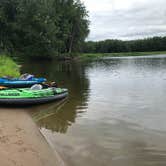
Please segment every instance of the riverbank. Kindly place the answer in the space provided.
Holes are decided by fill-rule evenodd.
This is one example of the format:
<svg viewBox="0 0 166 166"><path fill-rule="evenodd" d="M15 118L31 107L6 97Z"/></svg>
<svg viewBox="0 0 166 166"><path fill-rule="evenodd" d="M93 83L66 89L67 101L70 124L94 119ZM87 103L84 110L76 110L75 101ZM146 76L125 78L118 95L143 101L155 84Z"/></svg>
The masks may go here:
<svg viewBox="0 0 166 166"><path fill-rule="evenodd" d="M166 54L166 51L154 51L150 52L129 52L113 53L78 53L74 55L70 55L64 54L66 55L60 55L53 57L28 57L24 58L17 56L19 57L14 57L15 60L20 64L21 64L28 61L45 61L43 62L48 61L48 62L53 60L60 61L79 61L94 60L105 57L113 57L136 56L154 55L158 56L156 55Z"/></svg>
<svg viewBox="0 0 166 166"><path fill-rule="evenodd" d="M84 53L79 56L79 59L84 60L98 59L99 58L106 57L110 56L108 57L117 57L132 56L141 56L150 55L154 55L158 56L156 55L166 54L166 51L153 51L151 52L129 52L113 53Z"/></svg>
<svg viewBox="0 0 166 166"><path fill-rule="evenodd" d="M30 116L26 110L20 109L13 109L1 108L0 111L0 157L1 165L6 166L60 166L64 166L63 162L60 158L49 146L45 139L41 134L37 127Z"/></svg>

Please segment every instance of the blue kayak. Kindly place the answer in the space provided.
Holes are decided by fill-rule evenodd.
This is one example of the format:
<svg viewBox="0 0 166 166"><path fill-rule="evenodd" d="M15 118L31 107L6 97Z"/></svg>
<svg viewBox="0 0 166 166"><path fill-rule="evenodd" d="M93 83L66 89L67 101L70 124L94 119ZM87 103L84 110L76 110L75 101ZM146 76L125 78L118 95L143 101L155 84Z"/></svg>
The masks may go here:
<svg viewBox="0 0 166 166"><path fill-rule="evenodd" d="M25 74L23 75L19 78L10 78L4 77L0 78L0 86L14 87L29 87L35 84L39 84L47 81L46 80L45 78L36 78L32 75L26 75L26 76L25 78Z"/></svg>

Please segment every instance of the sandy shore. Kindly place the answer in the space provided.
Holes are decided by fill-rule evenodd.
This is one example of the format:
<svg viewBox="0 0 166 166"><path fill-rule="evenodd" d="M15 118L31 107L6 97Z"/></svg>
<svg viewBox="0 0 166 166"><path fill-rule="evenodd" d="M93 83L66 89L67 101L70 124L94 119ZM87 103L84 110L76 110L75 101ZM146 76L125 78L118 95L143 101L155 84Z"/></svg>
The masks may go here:
<svg viewBox="0 0 166 166"><path fill-rule="evenodd" d="M43 136L41 134L36 125L33 121L29 114L23 109L11 109L1 108L0 111L0 165L3 166L64 166L64 164L60 158L50 147Z"/></svg>

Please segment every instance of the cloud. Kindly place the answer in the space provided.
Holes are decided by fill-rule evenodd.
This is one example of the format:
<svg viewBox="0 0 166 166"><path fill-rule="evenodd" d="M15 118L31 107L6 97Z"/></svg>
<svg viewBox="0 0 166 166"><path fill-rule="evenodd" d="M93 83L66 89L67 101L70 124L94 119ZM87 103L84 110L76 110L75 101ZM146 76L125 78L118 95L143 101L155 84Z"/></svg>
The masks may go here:
<svg viewBox="0 0 166 166"><path fill-rule="evenodd" d="M90 34L87 40L102 40L112 38L128 40L154 36L162 36L166 35L166 0L103 0L98 2L95 0L84 0L85 4L90 12L90 22L91 20L90 29Z"/></svg>

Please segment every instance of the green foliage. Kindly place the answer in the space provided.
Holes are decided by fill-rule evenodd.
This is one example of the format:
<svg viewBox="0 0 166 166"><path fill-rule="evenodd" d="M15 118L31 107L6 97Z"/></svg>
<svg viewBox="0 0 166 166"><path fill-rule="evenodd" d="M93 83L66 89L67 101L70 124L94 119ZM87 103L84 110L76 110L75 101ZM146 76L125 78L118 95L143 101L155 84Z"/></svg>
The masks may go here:
<svg viewBox="0 0 166 166"><path fill-rule="evenodd" d="M100 41L96 42L90 41L84 43L83 50L81 50L85 53L112 53L129 52L137 52L162 51L166 51L166 37L152 37L154 38L150 38L138 40L125 41L117 40L110 40Z"/></svg>
<svg viewBox="0 0 166 166"><path fill-rule="evenodd" d="M7 57L4 55L0 55L0 77L4 76L8 76L17 77L20 75L19 68L19 67L11 58Z"/></svg>
<svg viewBox="0 0 166 166"><path fill-rule="evenodd" d="M80 47L87 36L89 31L88 28L89 22L87 19L88 17L87 12L83 4L78 0L1 0L0 3L0 50L6 50L11 53L18 53L28 57L31 56L33 57L37 56L44 57L50 57L58 55L64 53L71 53L79 51Z"/></svg>

